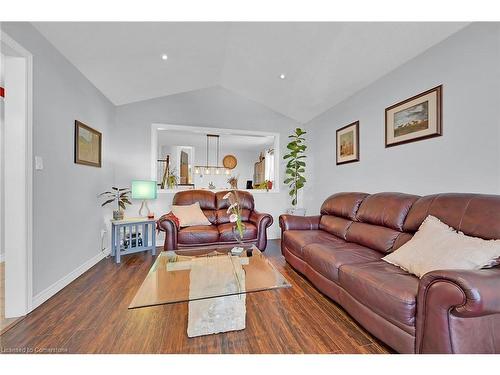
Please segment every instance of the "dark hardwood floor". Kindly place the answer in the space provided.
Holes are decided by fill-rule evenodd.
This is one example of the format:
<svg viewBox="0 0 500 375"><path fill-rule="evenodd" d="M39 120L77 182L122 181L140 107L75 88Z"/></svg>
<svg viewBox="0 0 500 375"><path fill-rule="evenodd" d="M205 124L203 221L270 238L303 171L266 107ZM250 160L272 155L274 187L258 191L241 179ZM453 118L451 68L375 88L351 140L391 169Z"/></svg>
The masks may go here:
<svg viewBox="0 0 500 375"><path fill-rule="evenodd" d="M265 253L292 284L292 288L254 293L247 295L247 326L246 330L193 338L187 338L187 303L182 303L129 310L127 308L154 261L150 253L140 253L123 257L122 264L115 264L112 259L104 259L1 336L1 352L70 353L387 353L392 352L351 319L344 310L319 292L286 263L279 250L279 240L272 240Z"/></svg>

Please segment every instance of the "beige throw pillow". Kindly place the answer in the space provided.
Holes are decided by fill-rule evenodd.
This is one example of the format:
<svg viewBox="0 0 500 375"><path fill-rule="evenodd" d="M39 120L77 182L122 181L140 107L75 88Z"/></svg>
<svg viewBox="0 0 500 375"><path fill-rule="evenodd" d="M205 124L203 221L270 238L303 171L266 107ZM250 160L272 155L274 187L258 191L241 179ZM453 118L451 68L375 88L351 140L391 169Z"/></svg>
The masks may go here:
<svg viewBox="0 0 500 375"><path fill-rule="evenodd" d="M171 210L174 215L178 218L180 223L180 227L184 227L202 225L211 225L210 221L206 217L200 207L199 201L193 204L185 206L179 206L173 205Z"/></svg>
<svg viewBox="0 0 500 375"><path fill-rule="evenodd" d="M477 270L489 265L500 256L500 240L484 240L480 238L472 237L466 235L445 224L435 217L429 214L411 240L389 255L385 256L382 260L397 266L421 278L425 274L431 271L451 269Z"/></svg>

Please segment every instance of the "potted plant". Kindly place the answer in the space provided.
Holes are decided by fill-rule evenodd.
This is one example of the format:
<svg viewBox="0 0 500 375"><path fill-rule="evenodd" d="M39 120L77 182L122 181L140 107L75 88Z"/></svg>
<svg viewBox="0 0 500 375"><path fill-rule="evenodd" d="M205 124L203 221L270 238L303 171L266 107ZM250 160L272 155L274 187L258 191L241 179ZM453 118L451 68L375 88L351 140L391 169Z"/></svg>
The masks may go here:
<svg viewBox="0 0 500 375"><path fill-rule="evenodd" d="M230 185L231 189L236 190L238 187L238 180L239 176L231 176L227 181Z"/></svg>
<svg viewBox="0 0 500 375"><path fill-rule="evenodd" d="M296 128L294 133L288 137L291 139L287 146L288 152L283 158L287 160L286 171L286 178L284 182L289 188L289 194L292 199L292 207L286 211L291 214L305 216L305 208L297 207L298 201L298 191L303 188L306 182L306 178L304 176L306 164L304 159L306 158L305 152L307 148L304 136L306 132L300 128Z"/></svg>
<svg viewBox="0 0 500 375"><path fill-rule="evenodd" d="M178 184L179 179L176 173L175 169L171 170L173 171L169 171L168 176L166 180L167 185L168 189L174 189Z"/></svg>
<svg viewBox="0 0 500 375"><path fill-rule="evenodd" d="M126 208L126 204L132 205L129 198L130 190L129 188L120 188L112 187L111 191L107 191L100 194L99 197L103 197L106 199L101 206L103 207L108 204L116 201L117 205L117 210L113 210L113 220L122 220L124 217L124 211Z"/></svg>

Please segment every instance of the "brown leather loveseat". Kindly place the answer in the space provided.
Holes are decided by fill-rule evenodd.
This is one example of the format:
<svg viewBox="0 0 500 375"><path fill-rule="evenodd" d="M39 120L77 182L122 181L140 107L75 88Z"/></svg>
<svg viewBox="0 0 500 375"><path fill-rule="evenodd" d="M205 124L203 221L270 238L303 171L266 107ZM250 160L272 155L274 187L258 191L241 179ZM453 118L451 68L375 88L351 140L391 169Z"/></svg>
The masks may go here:
<svg viewBox="0 0 500 375"><path fill-rule="evenodd" d="M177 228L175 222L167 218L163 218L158 221L158 228L165 232L164 250L172 250L210 245L222 245L237 244L232 229L234 224L229 222L229 215L227 211L230 202L223 198L228 191L214 192L207 190L187 190L175 194L172 205L189 205L199 202L201 209L212 225ZM243 242L256 245L263 252L267 245L267 228L272 225L273 219L271 215L264 213L258 213L254 208L254 198L249 192L237 191L242 211L242 220L245 226Z"/></svg>
<svg viewBox="0 0 500 375"><path fill-rule="evenodd" d="M304 275L322 292L344 307L347 312L371 333L400 353L500 353L500 267L474 271L444 270L429 272L420 279L380 259L385 255L397 249L411 238L427 215L432 215L467 235L488 239L500 239L500 196L473 194L440 194L422 197L399 193L340 193L331 196L322 204L320 216L304 217L282 215L279 220L282 233L282 251L288 263Z"/></svg>

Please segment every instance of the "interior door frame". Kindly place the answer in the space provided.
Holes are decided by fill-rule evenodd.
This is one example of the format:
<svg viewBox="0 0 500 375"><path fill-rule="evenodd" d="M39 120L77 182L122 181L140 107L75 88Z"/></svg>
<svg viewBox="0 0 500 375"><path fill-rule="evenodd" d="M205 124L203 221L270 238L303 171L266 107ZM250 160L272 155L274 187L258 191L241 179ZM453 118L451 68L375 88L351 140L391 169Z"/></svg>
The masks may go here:
<svg viewBox="0 0 500 375"><path fill-rule="evenodd" d="M20 264L15 271L25 275L25 288L20 288L19 293L23 293L25 297L18 299L25 302L24 306L17 307L16 310L22 312L26 315L33 309L33 259L32 255L33 251L33 55L20 44L6 33L2 31L0 35L0 45L15 52L17 56L25 59L26 89L26 104L25 109L26 113L25 138L22 142L21 146L25 148L25 178L26 186L24 192L20 193L25 205L25 218L23 231L26 235L26 245L25 264ZM4 218L8 217L9 213L5 212L5 208L2 207ZM8 96L8 91L6 91L6 99ZM8 185L8 180L4 182ZM4 104L7 105L7 99ZM7 141L3 138L3 142Z"/></svg>

